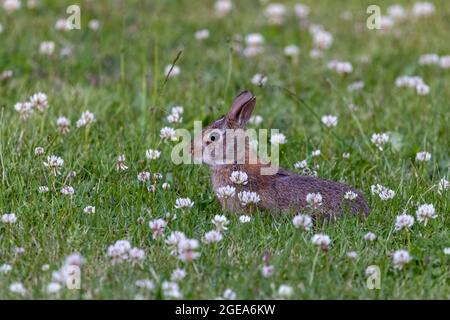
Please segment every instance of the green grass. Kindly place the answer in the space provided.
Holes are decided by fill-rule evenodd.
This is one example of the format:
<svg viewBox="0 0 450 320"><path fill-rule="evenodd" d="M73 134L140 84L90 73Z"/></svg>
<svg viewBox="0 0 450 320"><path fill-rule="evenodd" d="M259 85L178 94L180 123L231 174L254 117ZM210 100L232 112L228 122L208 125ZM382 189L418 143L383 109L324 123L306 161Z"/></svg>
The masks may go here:
<svg viewBox="0 0 450 320"><path fill-rule="evenodd" d="M234 1L236 9L226 19L216 19L212 13L213 1L81 1L81 30L63 32L55 30L54 24L72 1L41 1L41 6L33 10L24 8L11 14L0 11L0 22L5 30L0 35L0 71L12 69L15 77L0 84L0 214L15 212L18 221L11 225L0 223L0 264L12 264L12 271L0 275L0 298L22 298L8 290L11 283L21 281L27 290L24 298L132 299L139 294L146 298L163 298L160 287L176 267L185 268L188 274L179 284L185 298L212 299L222 295L226 287L234 290L239 298L274 298L281 283L293 286L295 299L450 299L449 258L442 250L450 245L449 192L439 195L436 185L441 178L449 179L450 121L450 71L434 66L419 66L418 59L424 53L450 54L449 30L450 2L435 0L436 12L432 17L406 20L385 34L365 29L366 7L374 1L301 1L311 6L310 21L321 25L334 36L334 43L321 59L310 59L311 37L307 29L300 29L292 11L294 1L280 1L289 5L289 14L284 27L269 26L263 14L265 6L258 1ZM173 105L184 105L184 122L173 127L193 130L193 120L210 121L225 113L235 95L246 87L258 96L255 113L264 116L263 128L280 128L289 141L281 149L281 165L291 170L296 161L308 158L311 165L319 164L318 176L353 185L364 192L372 209L369 218L345 217L339 221L319 223L309 232L294 228L291 216L257 212L249 224L241 224L237 215L226 213L230 223L222 241L214 245L200 244L201 258L187 265L171 256L163 239L153 240L148 222L171 212L178 216L166 229L165 236L176 229L199 241L205 232L213 229L211 219L222 211L210 187L208 168L195 165L174 165L169 158L173 143L160 142L159 130L167 124L165 117ZM78 251L87 259L82 268L82 290L62 289L58 295L47 295L46 290L52 272L60 268L66 256ZM121 239L128 239L133 246L145 249L146 257L143 263L133 266L128 262L112 266L107 255L108 246ZM229 49L233 34L259 32L265 37L265 54L247 59ZM395 218L405 210L414 216L418 204L433 203L439 216L425 226L416 221L409 234L394 231ZM13 106L38 91L46 92L51 107L43 114L34 113L30 119L21 121ZM49 184L49 172L43 165L47 155L60 155L64 160L63 174L50 184L51 192L40 195L37 187ZM395 78L401 75L420 75L430 87L430 95L418 96L413 89L394 87ZM276 86L287 87L303 98L317 115L338 114L338 126L327 130L312 113ZM317 248L310 242L313 233L326 233L332 238L332 249L318 255L312 284L310 279ZM155 193L149 193L135 176L145 170L164 174ZM402 270L394 270L389 253L403 248L409 250L414 259ZM326 63L333 58L353 62L354 72L344 77L327 69ZM367 290L365 269L374 264L381 268L381 290ZM377 182L396 191L395 198L386 202L370 194L370 186ZM374 132L389 132L393 141L380 153L369 140ZM180 51L181 74L165 82L163 68L172 62ZM88 128L75 128L75 122L84 110L92 111L98 120ZM58 193L71 169L78 174L69 184L76 189L72 199ZM67 136L59 135L55 121L62 114L72 120L71 131ZM269 254L276 273L268 279L261 277L262 256ZM282 52L289 43L300 46L299 64L294 65ZM57 48L53 57L38 55L39 44L46 40L54 41ZM190 197L196 204L186 213L173 208L177 197ZM135 287L135 280L147 278L155 281L156 289L149 292ZM254 73L265 73L269 79L266 87L257 87L250 82ZM156 148L163 152L160 160L149 162L144 157L147 148ZM115 171L115 161L119 154L126 154L128 171ZM416 153L423 150L432 153L431 162L420 164L414 160ZM358 80L366 82L363 91L347 93L347 85ZM210 29L210 38L202 42L195 40L194 32L204 28ZM68 43L74 47L72 56L60 59L59 50ZM102 25L97 32L86 27L89 19L98 19ZM379 238L372 244L362 239L369 230ZM344 21L339 16L346 9L353 13L352 21ZM88 204L96 207L96 214L86 215L82 210ZM350 250L358 251L359 259L349 260L345 254ZM34 156L34 148L45 147L45 156ZM392 1L378 1L383 13ZM346 106L352 101L360 108L352 113ZM321 157L310 158L311 150L321 149ZM360 56L370 57L370 64L359 63ZM164 191L160 185L167 180L172 186ZM25 253L14 254L15 247L24 247ZM351 152L350 160L341 159L343 152ZM411 1L396 1L409 9ZM43 264L50 264L50 271L40 271Z"/></svg>

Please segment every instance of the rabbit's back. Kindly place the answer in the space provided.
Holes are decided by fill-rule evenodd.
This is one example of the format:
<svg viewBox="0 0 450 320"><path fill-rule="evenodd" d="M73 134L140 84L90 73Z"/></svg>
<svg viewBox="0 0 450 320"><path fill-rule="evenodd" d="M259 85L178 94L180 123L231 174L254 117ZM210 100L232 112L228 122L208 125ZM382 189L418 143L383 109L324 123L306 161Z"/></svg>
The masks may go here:
<svg viewBox="0 0 450 320"><path fill-rule="evenodd" d="M309 176L302 176L284 170L276 175L271 187L272 191L268 190L270 197L269 201L282 210L301 210L307 208L308 204L305 197L310 193L319 193L322 197L322 204L319 210L327 216L338 216L347 211L356 214L361 214L368 215L369 208L362 193L347 185L337 182ZM352 200L344 198L345 192L351 191L357 194L356 198Z"/></svg>

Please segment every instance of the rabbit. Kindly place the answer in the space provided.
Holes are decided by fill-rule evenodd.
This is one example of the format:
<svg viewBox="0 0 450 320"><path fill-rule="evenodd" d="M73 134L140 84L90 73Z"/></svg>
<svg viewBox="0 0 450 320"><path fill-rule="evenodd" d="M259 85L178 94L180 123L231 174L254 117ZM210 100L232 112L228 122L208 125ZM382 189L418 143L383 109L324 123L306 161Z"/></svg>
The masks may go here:
<svg viewBox="0 0 450 320"><path fill-rule="evenodd" d="M248 177L247 184L236 187L235 195L226 199L222 197L218 197L223 209L230 212L241 213L251 213L256 209L254 205L244 205L240 202L237 193L243 190L256 192L260 199L255 206L260 210L275 213L300 212L311 211L314 217L319 215L328 218L335 218L341 216L345 212L367 216L369 212L369 207L362 193L347 185L337 182L310 176L303 176L278 167L276 173L271 175L261 175L261 168L268 165L262 163L258 160L254 163L249 162L249 142L246 141L244 161L238 162L234 157L229 164L214 158L216 153L207 148L221 139L223 152L228 153L236 148L233 143L227 142L225 133L227 129L240 129L245 130L245 125L249 120L256 104L256 97L248 91L242 91L234 100L228 114L218 119L205 128L194 139L191 150L195 160L208 164L210 168L212 185L215 192L222 187L234 184L229 180L233 171L244 171ZM318 205L312 208L305 198L311 193L320 193L322 200ZM358 196L352 200L344 198L345 193L349 191L353 192ZM220 152L216 152L220 159Z"/></svg>

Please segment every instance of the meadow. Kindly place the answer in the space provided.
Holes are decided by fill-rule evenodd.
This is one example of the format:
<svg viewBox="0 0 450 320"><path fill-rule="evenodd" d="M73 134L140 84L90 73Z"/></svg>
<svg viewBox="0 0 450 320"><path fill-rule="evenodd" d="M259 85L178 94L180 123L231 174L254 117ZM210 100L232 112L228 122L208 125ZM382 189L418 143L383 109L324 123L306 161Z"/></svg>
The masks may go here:
<svg viewBox="0 0 450 320"><path fill-rule="evenodd" d="M68 9L73 1L0 0L0 299L450 299L450 201L449 197L450 103L450 2L443 0L428 2L402 1L300 1L243 1L141 0L79 1L80 28L70 29ZM343 182L362 191L372 211L367 218L347 215L335 221L317 220L312 227L301 213L281 214L259 211L247 216L223 211L211 186L207 165L175 165L171 159L175 128L192 130L195 119L207 124L226 113L234 97L245 88L258 97L250 128L278 128L282 135L271 141L280 145L280 166L298 173ZM381 10L380 29L368 28L368 5L377 4ZM79 275L72 283L80 289L67 288L67 280Z"/></svg>

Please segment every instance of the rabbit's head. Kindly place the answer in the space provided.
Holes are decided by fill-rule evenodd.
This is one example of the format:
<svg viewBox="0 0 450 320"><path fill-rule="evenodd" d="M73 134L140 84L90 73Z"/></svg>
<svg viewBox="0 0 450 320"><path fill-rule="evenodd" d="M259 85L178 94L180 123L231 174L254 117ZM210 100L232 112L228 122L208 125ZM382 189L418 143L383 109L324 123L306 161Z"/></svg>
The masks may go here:
<svg viewBox="0 0 450 320"><path fill-rule="evenodd" d="M235 98L227 115L221 117L202 130L202 132L195 137L192 146L192 151L194 158L197 163L201 162L213 166L218 165L238 163L247 153L248 145L245 141L245 126L250 118L256 103L256 97L248 91L243 91ZM244 143L238 143L243 140ZM240 139L244 136L244 140Z"/></svg>

